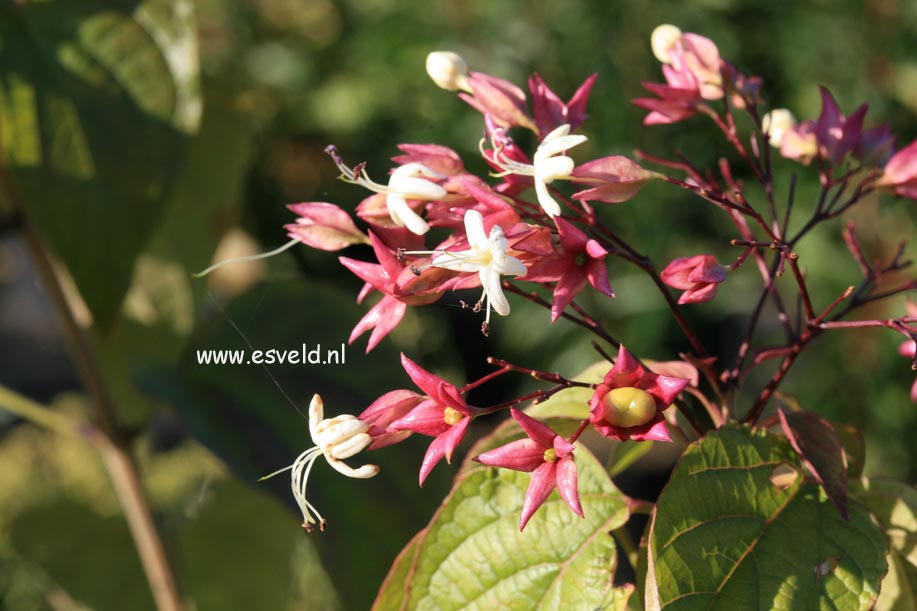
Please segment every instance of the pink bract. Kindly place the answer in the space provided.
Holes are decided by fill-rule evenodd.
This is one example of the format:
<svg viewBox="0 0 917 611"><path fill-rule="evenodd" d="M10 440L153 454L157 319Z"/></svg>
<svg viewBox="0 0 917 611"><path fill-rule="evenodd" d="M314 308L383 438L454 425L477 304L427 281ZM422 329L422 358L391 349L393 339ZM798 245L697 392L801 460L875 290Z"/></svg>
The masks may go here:
<svg viewBox="0 0 917 611"><path fill-rule="evenodd" d="M596 73L587 78L566 104L551 90L539 75L535 73L529 78L528 85L531 93L535 122L539 132L539 139L543 139L546 135L563 124L569 124L571 131L584 122L587 117L585 109L588 98L597 77Z"/></svg>
<svg viewBox="0 0 917 611"><path fill-rule="evenodd" d="M552 323L556 321L565 309L585 286L587 282L597 290L611 297L615 296L608 281L605 258L608 253L599 243L592 239L574 225L560 217L555 217L560 243L560 248L551 255L538 261L531 266L528 273L523 279L532 282L555 282L551 312Z"/></svg>
<svg viewBox="0 0 917 611"><path fill-rule="evenodd" d="M447 462L451 462L453 452L462 439L473 416L472 410L465 401L460 391L452 384L422 368L402 353L401 358L402 366L417 386L426 393L427 398L402 417L390 424L389 431L411 431L434 438L423 459L419 475L419 482L421 486L435 465L445 456Z"/></svg>
<svg viewBox="0 0 917 611"><path fill-rule="evenodd" d="M893 155L886 165L883 173L876 185L890 189L897 195L917 200L917 140Z"/></svg>
<svg viewBox="0 0 917 611"><path fill-rule="evenodd" d="M715 297L717 290L717 285L726 280L726 274L724 269L712 255L696 255L696 256L676 259L671 262L661 271L660 276L663 282L669 286L684 291L678 300L678 304L697 303L710 301Z"/></svg>
<svg viewBox="0 0 917 611"><path fill-rule="evenodd" d="M298 216L295 223L284 225L289 236L313 248L328 251L337 251L354 244L368 243L369 238L357 228L349 214L339 207L333 204L324 202L308 202L287 205L287 207Z"/></svg>

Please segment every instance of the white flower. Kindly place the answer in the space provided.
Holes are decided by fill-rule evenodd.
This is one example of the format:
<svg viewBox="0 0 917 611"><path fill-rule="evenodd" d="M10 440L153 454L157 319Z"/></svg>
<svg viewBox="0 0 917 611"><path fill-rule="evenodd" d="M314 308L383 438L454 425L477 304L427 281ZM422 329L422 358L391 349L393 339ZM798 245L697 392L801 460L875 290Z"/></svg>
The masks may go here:
<svg viewBox="0 0 917 611"><path fill-rule="evenodd" d="M500 276L510 274L517 276L527 274L527 269L520 260L507 254L508 244L501 226L493 226L489 236L485 234L482 215L474 210L469 210L465 213L464 220L467 239L470 249L462 251L445 251L433 258L430 266L465 272L478 272L483 290L481 300L486 302L485 330L489 322L491 306L500 315L505 316L510 313L510 306L502 290Z"/></svg>
<svg viewBox="0 0 917 611"><path fill-rule="evenodd" d="M392 173L388 185L389 191L386 198L386 203L390 216L394 222L400 226L406 226L412 233L423 235L429 230L429 226L407 203L406 199L424 200L429 201L441 199L448 194L442 186L419 177L436 178L444 178L442 175L417 162L413 162L401 166Z"/></svg>
<svg viewBox="0 0 917 611"><path fill-rule="evenodd" d="M367 464L355 469L341 461L365 449L372 441L368 433L369 425L352 415L342 415L327 419L323 418L323 402L319 394L314 394L309 409L309 427L312 440L316 445L302 453L291 465L261 478L263 480L292 469L291 486L294 497L303 514L303 527L311 533L314 524L318 523L320 530L324 530L326 521L312 504L306 499L306 489L307 481L313 465L320 456L324 456L329 465L342 474L349 477L363 479L371 478L379 472L379 466Z"/></svg>
<svg viewBox="0 0 917 611"><path fill-rule="evenodd" d="M502 171L498 176L513 174L533 177L538 202L547 215L552 218L560 214L561 210L559 205L550 194L547 185L557 179L569 179L575 165L573 159L562 153L586 141L586 135L570 135L570 124L564 124L551 131L540 144L533 157L533 164L525 164L507 158L502 151L502 147L494 147L493 161Z"/></svg>
<svg viewBox="0 0 917 611"><path fill-rule="evenodd" d="M362 165L358 165L356 170L346 166L332 146L325 150L330 153L341 172L343 181L362 186L372 191L386 195L386 205L392 220L397 226L404 226L417 235L424 235L429 229L429 224L408 205L407 200L433 201L446 197L447 191L441 186L425 178L441 179L445 177L420 163L414 162L402 165L393 172L387 185L382 185L371 180Z"/></svg>
<svg viewBox="0 0 917 611"><path fill-rule="evenodd" d="M769 140L773 147L780 148L787 133L791 130L796 127L797 123L795 118L790 110L783 108L777 108L765 114L762 120L762 131L768 134Z"/></svg>
<svg viewBox="0 0 917 611"><path fill-rule="evenodd" d="M671 53L681 39L683 34L679 28L673 25L667 24L663 24L655 28L651 35L651 47L654 55L662 64L673 64L673 59Z"/></svg>
<svg viewBox="0 0 917 611"><path fill-rule="evenodd" d="M461 90L471 92L470 87L467 82L468 66L462 57L454 52L444 51L436 51L428 54L425 66L428 74L437 86L446 90L453 91Z"/></svg>

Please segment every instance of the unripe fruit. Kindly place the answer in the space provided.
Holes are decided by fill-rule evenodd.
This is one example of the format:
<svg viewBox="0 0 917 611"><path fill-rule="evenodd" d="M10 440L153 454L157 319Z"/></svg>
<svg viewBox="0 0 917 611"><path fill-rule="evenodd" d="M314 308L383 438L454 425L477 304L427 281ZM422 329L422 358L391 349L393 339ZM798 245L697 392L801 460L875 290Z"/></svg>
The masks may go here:
<svg viewBox="0 0 917 611"><path fill-rule="evenodd" d="M601 401L604 412L604 420L613 425L624 428L639 426L647 423L655 417L657 409L654 397L644 390L634 387L626 387L610 390Z"/></svg>

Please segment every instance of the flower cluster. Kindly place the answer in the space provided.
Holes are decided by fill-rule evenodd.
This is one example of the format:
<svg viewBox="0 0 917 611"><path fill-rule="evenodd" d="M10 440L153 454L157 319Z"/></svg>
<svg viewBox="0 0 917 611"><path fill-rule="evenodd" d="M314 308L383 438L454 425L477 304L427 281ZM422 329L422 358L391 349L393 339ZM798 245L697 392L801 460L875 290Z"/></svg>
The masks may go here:
<svg viewBox="0 0 917 611"><path fill-rule="evenodd" d="M372 477L379 469L369 464L354 470L340 461L366 448L377 449L396 443L415 433L433 438L420 465L420 485L443 458L450 462L474 419L508 408L525 437L474 457L480 464L532 473L519 524L522 530L555 489L572 512L582 517L576 462L580 435L588 428L613 441L672 441L672 430L683 441L734 418L737 391L757 365L771 358L784 359L748 408L743 421L755 424L798 355L821 333L833 328L885 326L906 336L900 352L914 359L917 311L892 321L838 321L864 304L917 288L917 280L874 293L885 273L905 268L900 254L879 269L863 256L852 225L844 239L864 274L864 281L817 312L794 247L813 227L838 216L876 190L917 200L917 141L897 151L888 125L865 127L866 104L845 116L833 95L823 87L821 115L799 122L788 109L766 109L761 95L762 81L724 60L712 39L665 24L653 31L650 42L666 83L643 83L652 96L632 101L647 112L645 125L670 124L698 116L710 118L761 186L766 202L754 202L723 157L716 173L688 162L640 153L640 159L686 176L667 175L620 155L581 159L588 137L579 131L596 75L589 76L565 103L536 73L528 81L528 91L498 77L472 70L455 52L431 52L425 65L432 80L482 114L481 159L494 171L486 178L470 173L456 151L438 144L401 144L390 168L374 168L375 181L364 163L348 165L333 145L327 149L343 180L368 192L352 213L330 202L306 202L289 206L297 218L285 228L293 241L270 255L298 243L329 252L354 247L339 263L364 282L358 303L377 292L380 297L351 331L350 343L369 331L368 353L400 323L408 307L429 306L453 291L480 290L472 311L483 312L482 333L491 332L491 314L510 315L509 293L547 308L551 324L565 317L619 350L601 383L595 384L492 359L498 370L461 388L401 356L402 367L419 390L398 389L382 395L360 415L323 419L321 399L316 396L310 409L310 431L315 445L292 463L293 491L307 526L324 521L306 497L306 480L318 456L349 477ZM627 202L652 180L663 181L689 192L727 213L735 231L727 243L743 249L733 264L721 265L714 254L687 254L658 269L651 259L604 222L595 204ZM608 263L611 257L636 267L653 281L687 343L680 361L653 363L636 358L575 300L588 284L595 295L614 297ZM763 290L734 358L720 358L708 351L681 310L714 300L720 286L748 260L755 261ZM768 142L784 156L816 170L823 191L810 219L790 233L793 189L782 213L778 213ZM588 415L568 438L517 408L531 400L542 400L574 386L592 389ZM479 385L512 371L528 374L550 387L491 406L470 406L464 395ZM758 345L756 331L767 301L788 333L786 346ZM800 309L791 313L775 286L786 269L791 269ZM754 128L742 135L734 114L745 112ZM531 131L532 147L521 146L511 135L520 130Z"/></svg>

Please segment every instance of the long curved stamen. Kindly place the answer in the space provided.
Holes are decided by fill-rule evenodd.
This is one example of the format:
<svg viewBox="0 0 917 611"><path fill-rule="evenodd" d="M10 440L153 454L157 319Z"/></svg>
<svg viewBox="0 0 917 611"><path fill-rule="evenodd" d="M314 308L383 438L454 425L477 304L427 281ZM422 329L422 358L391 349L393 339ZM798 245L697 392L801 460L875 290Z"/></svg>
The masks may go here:
<svg viewBox="0 0 917 611"><path fill-rule="evenodd" d="M307 530L311 530L312 526L316 521L312 514L317 517L320 529L324 529L325 520L311 503L306 499L306 488L309 475L318 457L322 456L321 448L313 447L301 454L292 465L293 473L291 485L294 497L302 512L304 520L303 525Z"/></svg>
<svg viewBox="0 0 917 611"><path fill-rule="evenodd" d="M200 272L192 274L192 277L199 278L207 275L215 270L227 265L234 263L257 260L271 257L281 253L289 249L301 241L297 239L292 239L291 241L278 248L271 251L254 255L232 258L214 264Z"/></svg>
<svg viewBox="0 0 917 611"><path fill-rule="evenodd" d="M288 466L266 475L259 478L258 481L264 481L282 473L288 471L292 469L294 465L288 465Z"/></svg>
<svg viewBox="0 0 917 611"><path fill-rule="evenodd" d="M362 163L358 165L356 170L348 166L344 162L342 157L337 152L337 148L330 144L324 151L331 156L335 164L341 172L341 180L350 184L355 184L366 188L377 193L388 194L396 193L389 186L378 183L370 179Z"/></svg>

